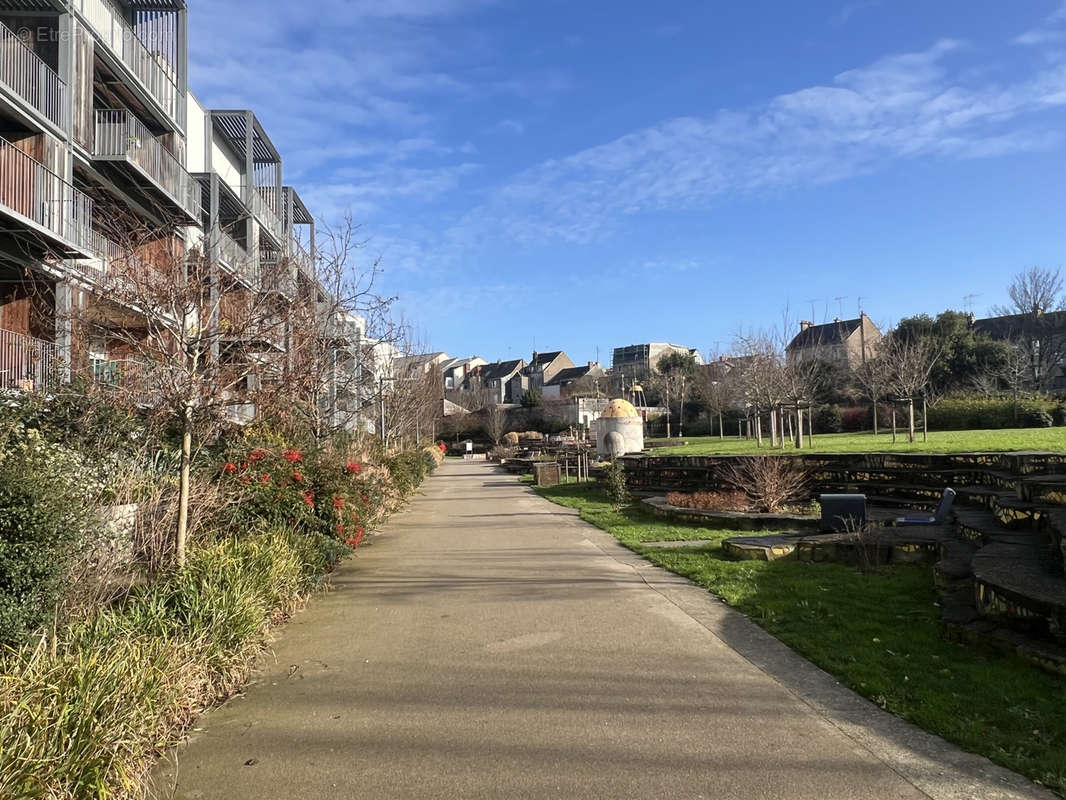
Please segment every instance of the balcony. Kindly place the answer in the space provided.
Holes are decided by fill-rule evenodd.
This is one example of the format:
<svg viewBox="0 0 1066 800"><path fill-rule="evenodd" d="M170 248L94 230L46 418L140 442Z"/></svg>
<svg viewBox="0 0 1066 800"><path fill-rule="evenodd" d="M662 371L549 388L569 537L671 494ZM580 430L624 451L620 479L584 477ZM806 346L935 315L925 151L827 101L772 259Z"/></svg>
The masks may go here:
<svg viewBox="0 0 1066 800"><path fill-rule="evenodd" d="M72 0L73 8L78 11L101 42L127 70L138 86L179 129L183 129L185 120L185 97L179 87L177 72L164 56L151 52L119 10L105 0Z"/></svg>
<svg viewBox="0 0 1066 800"><path fill-rule="evenodd" d="M0 216L22 227L49 252L68 258L87 258L91 256L91 238L92 200L68 182L6 140L0 137Z"/></svg>
<svg viewBox="0 0 1066 800"><path fill-rule="evenodd" d="M22 334L6 330L0 329L0 389L29 392L53 390L59 386L63 362L57 345Z"/></svg>
<svg viewBox="0 0 1066 800"><path fill-rule="evenodd" d="M90 359L90 365L92 380L97 385L124 395L137 406L148 407L158 405L162 397L160 382L165 367L145 360L130 359L112 360L94 357Z"/></svg>
<svg viewBox="0 0 1066 800"><path fill-rule="evenodd" d="M91 233L93 258L85 261L75 262L73 266L85 276L97 283L119 282L118 286L128 287L127 275L130 270L146 269L146 265L138 256L94 230Z"/></svg>
<svg viewBox="0 0 1066 800"><path fill-rule="evenodd" d="M151 132L131 113L123 109L105 109L96 111L94 159L129 163L168 202L185 215L189 224L198 224L201 219L201 187L185 169L177 158L164 148Z"/></svg>
<svg viewBox="0 0 1066 800"><path fill-rule="evenodd" d="M278 215L259 189L253 186L251 193L251 209L253 214L262 227L266 229L277 245L282 246L286 240L286 233L285 228Z"/></svg>
<svg viewBox="0 0 1066 800"><path fill-rule="evenodd" d="M264 251L260 250L260 278L262 291L269 293L276 293L291 301L296 298L296 283L289 260L280 253L275 251Z"/></svg>
<svg viewBox="0 0 1066 800"><path fill-rule="evenodd" d="M250 287L257 286L258 271L256 267L255 259L248 253L246 249L237 243L234 239L221 230L218 234L218 253L219 261Z"/></svg>
<svg viewBox="0 0 1066 800"><path fill-rule="evenodd" d="M28 108L32 113L48 122L59 134L65 129L67 86L52 69L9 28L0 22L0 96L16 107L18 111Z"/></svg>

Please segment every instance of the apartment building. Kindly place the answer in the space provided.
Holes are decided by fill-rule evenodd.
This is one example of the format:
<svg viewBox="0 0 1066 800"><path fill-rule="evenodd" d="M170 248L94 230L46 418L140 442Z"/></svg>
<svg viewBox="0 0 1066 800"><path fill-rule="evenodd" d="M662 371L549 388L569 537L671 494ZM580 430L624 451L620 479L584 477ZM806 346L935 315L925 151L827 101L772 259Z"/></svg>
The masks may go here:
<svg viewBox="0 0 1066 800"><path fill-rule="evenodd" d="M0 0L0 273L0 387L37 389L69 378L72 369L91 372L95 365L123 357L106 334L107 328L137 326L137 317L92 289L120 269L166 269L184 254L184 228L199 223L201 210L198 190L184 166L187 80L186 11L184 3L159 0L113 5L105 0ZM100 334L78 340L70 323L76 309L97 319Z"/></svg>
<svg viewBox="0 0 1066 800"><path fill-rule="evenodd" d="M217 302L216 318L198 323L227 326L243 334L215 346L212 357L231 364L252 358L283 372L295 332L284 324L286 304L304 302L315 308L328 298L311 267L315 244L314 219L294 188L284 184L282 157L252 110L207 110L188 90L188 11L183 0L0 0L0 389L44 390L80 374L112 384L135 372L128 362L130 340L149 331L151 310L125 300L116 287L144 276L164 276L175 270L202 269ZM276 307L279 324L258 337L233 323L253 305ZM93 320L90 329L71 324L79 317Z"/></svg>

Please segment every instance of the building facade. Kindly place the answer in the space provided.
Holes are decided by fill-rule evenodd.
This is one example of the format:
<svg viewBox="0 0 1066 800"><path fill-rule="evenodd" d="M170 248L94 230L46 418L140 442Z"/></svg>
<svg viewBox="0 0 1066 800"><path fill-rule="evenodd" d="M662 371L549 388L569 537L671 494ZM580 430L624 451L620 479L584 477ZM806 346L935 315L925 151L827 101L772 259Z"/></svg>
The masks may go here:
<svg viewBox="0 0 1066 800"><path fill-rule="evenodd" d="M325 291L314 274L315 221L295 189L283 183L282 157L251 110L207 110L188 90L188 12L184 0L0 0L0 389L48 390L78 375L109 385L131 383L144 369L131 358L131 345L167 323L166 310L130 302L126 288L194 273L210 290L209 317L195 324L244 332L230 341L220 336L209 356L220 365L256 362L258 377L285 370L296 332L282 322L293 302L327 305ZM276 309L277 326L255 337L235 322L252 307ZM234 416L243 418L250 412L241 395L249 386L234 388Z"/></svg>
<svg viewBox="0 0 1066 800"><path fill-rule="evenodd" d="M873 356L879 343L883 337L881 331L866 314L862 313L859 318L847 320L837 319L830 323L816 325L808 321L801 321L799 333L792 339L786 349L787 357L801 362L816 359L847 369L854 369Z"/></svg>

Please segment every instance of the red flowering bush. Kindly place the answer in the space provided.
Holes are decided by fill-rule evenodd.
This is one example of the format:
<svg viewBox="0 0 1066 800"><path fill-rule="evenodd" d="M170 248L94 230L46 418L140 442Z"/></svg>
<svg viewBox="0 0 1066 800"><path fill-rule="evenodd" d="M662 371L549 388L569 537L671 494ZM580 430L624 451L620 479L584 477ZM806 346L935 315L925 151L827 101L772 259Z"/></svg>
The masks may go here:
<svg viewBox="0 0 1066 800"><path fill-rule="evenodd" d="M219 480L236 496L232 508L232 527L237 530L256 529L264 524L317 533L349 542L357 537L362 542L362 534L351 535L352 530L362 531L367 524L382 520L386 508L394 501L394 495L382 470L368 469L360 461L324 448L310 448L249 446L237 444L228 450L219 471Z"/></svg>

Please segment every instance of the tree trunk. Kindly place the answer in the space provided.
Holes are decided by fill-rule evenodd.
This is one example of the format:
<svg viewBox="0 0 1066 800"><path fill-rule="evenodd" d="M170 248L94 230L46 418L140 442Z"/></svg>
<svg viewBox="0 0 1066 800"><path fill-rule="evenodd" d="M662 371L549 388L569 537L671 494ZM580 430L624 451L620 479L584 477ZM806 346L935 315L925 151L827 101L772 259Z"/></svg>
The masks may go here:
<svg viewBox="0 0 1066 800"><path fill-rule="evenodd" d="M928 441L927 406L927 401L924 395L922 400L923 426L923 443Z"/></svg>
<svg viewBox="0 0 1066 800"><path fill-rule="evenodd" d="M718 413L718 418L719 436L720 440L724 439L724 435L723 416L721 412Z"/></svg>
<svg viewBox="0 0 1066 800"><path fill-rule="evenodd" d="M915 442L914 406L913 398L908 398L908 440L911 444Z"/></svg>
<svg viewBox="0 0 1066 800"><path fill-rule="evenodd" d="M773 449L777 447L777 409L771 409L769 413L770 433L770 444Z"/></svg>
<svg viewBox="0 0 1066 800"><path fill-rule="evenodd" d="M875 399L873 403L873 432L876 438L879 432L878 429L878 405Z"/></svg>
<svg viewBox="0 0 1066 800"><path fill-rule="evenodd" d="M757 447L761 448L763 444L763 438L761 420L761 415L757 413L754 416L755 432L755 436L757 444Z"/></svg>
<svg viewBox="0 0 1066 800"><path fill-rule="evenodd" d="M796 445L797 449L802 449L804 445L803 440L804 433L803 428L803 410L797 406L796 419L797 420L796 427Z"/></svg>
<svg viewBox="0 0 1066 800"><path fill-rule="evenodd" d="M175 565L179 568L184 567L186 562L186 546L188 527L192 438L193 408L191 403L185 402L182 416L183 430L180 466L178 518L175 545Z"/></svg>
<svg viewBox="0 0 1066 800"><path fill-rule="evenodd" d="M892 424L892 443L895 444L897 439L896 411L896 406L893 403L892 410L891 418Z"/></svg>
<svg viewBox="0 0 1066 800"><path fill-rule="evenodd" d="M666 392L666 438L668 441L671 437L670 414L670 400L669 389L667 385Z"/></svg>

